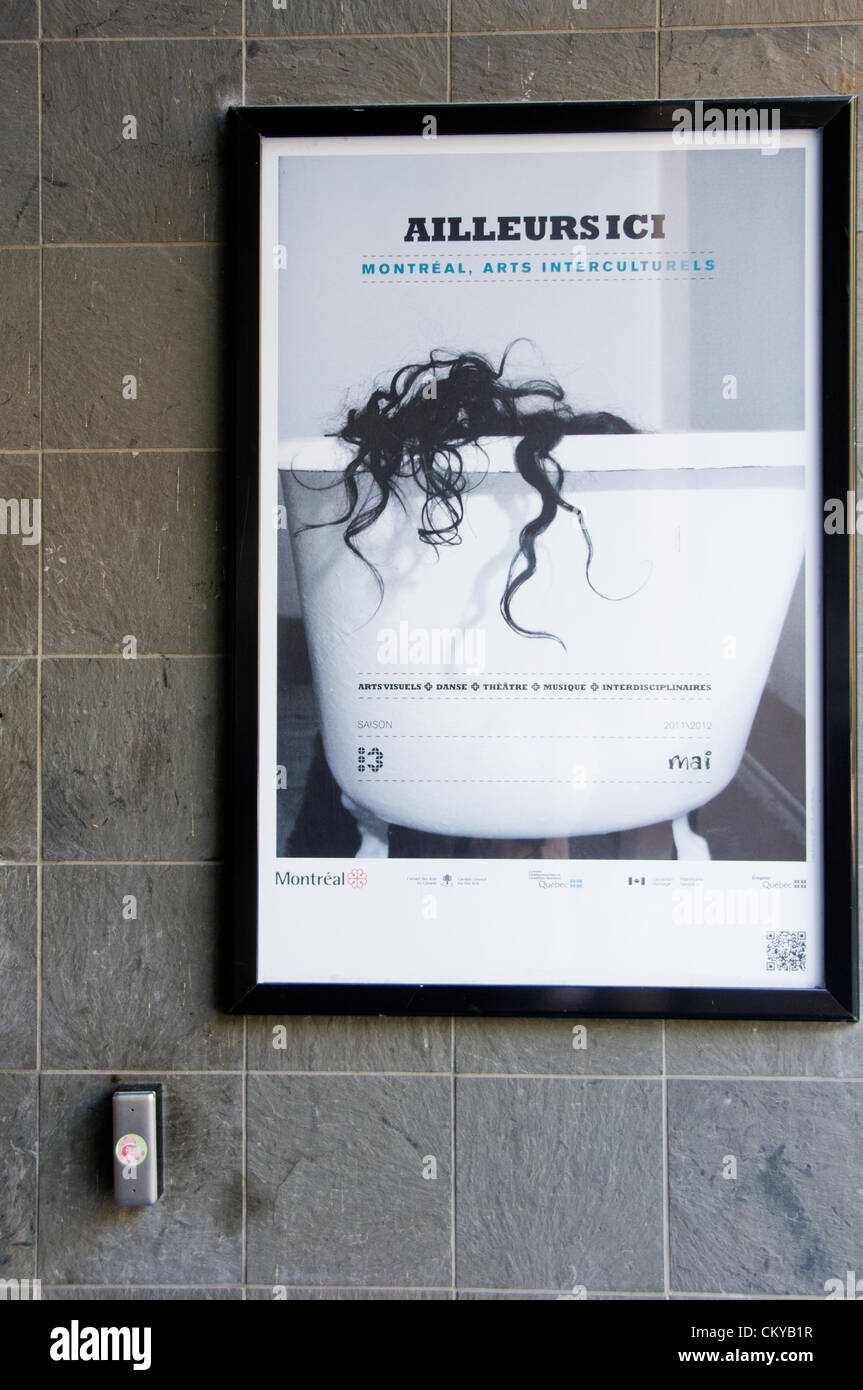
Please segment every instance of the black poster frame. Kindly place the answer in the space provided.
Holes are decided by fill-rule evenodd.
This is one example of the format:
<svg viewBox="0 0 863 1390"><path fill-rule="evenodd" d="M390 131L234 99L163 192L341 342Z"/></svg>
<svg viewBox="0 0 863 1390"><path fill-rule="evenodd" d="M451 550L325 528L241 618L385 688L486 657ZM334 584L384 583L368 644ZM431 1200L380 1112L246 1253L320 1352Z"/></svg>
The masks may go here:
<svg viewBox="0 0 863 1390"><path fill-rule="evenodd" d="M258 926L258 700L259 422L261 141L272 137L416 135L431 116L440 135L575 132L669 131L684 108L697 120L696 102L665 102L357 107L232 108L228 120L231 169L230 207L232 424L234 481L234 541L231 614L230 831L231 890L225 1009L239 1014L324 1014L663 1017L669 1018L851 1020L858 1017L855 710L856 684L855 535L833 536L823 547L822 694L823 698L824 988L787 989L550 987L499 985L402 985L261 983L256 970ZM765 107L778 112L783 130L820 130L822 151L820 272L823 496L844 498L855 489L854 440L855 403L853 289L855 282L855 101L843 99L742 99L702 103L720 111Z"/></svg>

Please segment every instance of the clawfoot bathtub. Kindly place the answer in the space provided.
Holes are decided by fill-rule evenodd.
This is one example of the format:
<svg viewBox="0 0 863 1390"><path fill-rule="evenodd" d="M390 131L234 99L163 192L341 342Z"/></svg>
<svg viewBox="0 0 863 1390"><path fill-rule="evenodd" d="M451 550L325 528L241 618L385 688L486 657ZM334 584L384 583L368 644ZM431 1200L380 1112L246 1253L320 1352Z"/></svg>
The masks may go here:
<svg viewBox="0 0 863 1390"><path fill-rule="evenodd" d="M656 435L568 436L553 454L564 470L563 495L584 517L561 510L537 546L537 572L513 598L512 613L520 627L550 636L524 637L506 625L499 607L521 528L539 511L538 497L514 469L512 439L492 439L463 451L469 480L458 544L433 548L417 537L423 498L407 479L378 521L357 539L381 580L345 545L343 524L323 525L346 511L341 473L351 454L335 439L291 441L281 449L282 476L327 762L360 826L364 853L384 853L387 823L456 836L535 839L605 833L671 820L679 857L705 857L708 848L688 831L686 816L721 792L738 770L786 614L804 546L804 471L797 435Z"/></svg>

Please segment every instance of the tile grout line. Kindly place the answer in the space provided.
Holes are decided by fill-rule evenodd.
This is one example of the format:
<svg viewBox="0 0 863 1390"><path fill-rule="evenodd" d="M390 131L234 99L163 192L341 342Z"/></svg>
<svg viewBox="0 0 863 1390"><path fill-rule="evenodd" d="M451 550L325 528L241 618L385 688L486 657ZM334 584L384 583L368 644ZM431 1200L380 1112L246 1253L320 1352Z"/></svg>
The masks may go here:
<svg viewBox="0 0 863 1390"><path fill-rule="evenodd" d="M242 1297L245 1302L247 1298L247 1241L248 1237L247 1214L248 1133L248 1108L247 1103L248 1081L248 1016L243 1016L243 1064L241 1094L241 1265Z"/></svg>
<svg viewBox="0 0 863 1390"><path fill-rule="evenodd" d="M860 29L862 19L827 19L797 19L679 24L659 25L663 33L762 32L775 29ZM43 36L44 44L75 45L139 43L160 44L196 43L201 44L226 43L248 37L242 32L231 33L139 35ZM247 36L269 43L282 45L323 41L333 43L356 39L384 41L446 38L446 30L373 31L270 34ZM574 35L609 34L617 37L653 31L654 26L644 23L625 27L585 26L562 28L463 29L455 36L490 40L525 37L559 37L570 38ZM32 38L2 39L4 46L35 46L39 40Z"/></svg>
<svg viewBox="0 0 863 1390"><path fill-rule="evenodd" d="M662 1114L662 1215L663 1237L663 1275L665 1300L668 1300L670 1293L670 1249L669 1204L668 1139L667 1106L667 1069L666 1046L666 1022L663 1018L661 1025L662 1069L661 1092Z"/></svg>
<svg viewBox="0 0 863 1390"><path fill-rule="evenodd" d="M120 445L93 447L77 447L65 448L54 444L40 449L34 448L0 449L0 456L36 455L41 452L60 456L83 455L129 454L133 457L143 454L163 453L168 454L188 453L193 454L224 454L229 452L228 446L209 446L163 445L145 447L125 445Z"/></svg>
<svg viewBox="0 0 863 1390"><path fill-rule="evenodd" d="M109 240L98 242L76 241L51 241L44 243L43 249L48 251L59 250L88 249L103 251L153 249L180 251L188 249L223 249L228 244L222 240L175 239L161 241ZM18 246L4 246L0 248L4 250L32 250L36 247L18 244Z"/></svg>
<svg viewBox="0 0 863 1390"><path fill-rule="evenodd" d="M126 869L137 866L149 869L224 869L225 859L45 859L41 861L46 869ZM36 869L36 862L32 859L0 859L0 869Z"/></svg>
<svg viewBox="0 0 863 1390"><path fill-rule="evenodd" d="M43 131L42 126L43 103L42 82L42 0L37 0L37 153L39 260L38 301L38 338L39 381L38 392L39 422L38 480L37 484L40 512L39 541L37 549L37 633L35 719L36 753L36 999L35 1025L36 1035L36 1096L35 1113L36 1135L33 1269L35 1278L39 1275L41 1111L42 1027L42 946L43 924L42 867L43 839L42 812L42 717L43 575L43 536L42 517L44 445L43 408L43 325L44 251L42 162Z"/></svg>
<svg viewBox="0 0 863 1390"><path fill-rule="evenodd" d="M111 1073L134 1075L156 1073L161 1076L238 1076L244 1073L243 1065L239 1061L236 1067L184 1068L158 1066L112 1067L107 1063L64 1068L47 1067L42 1069L42 1076L87 1076ZM304 1078L352 1078L358 1080L391 1077L419 1080L449 1078L452 1070L400 1070L396 1068L359 1071L323 1069L287 1069L269 1070L251 1068L246 1070L249 1076ZM456 1072L457 1079L489 1082L502 1081L565 1081L574 1083L621 1082L644 1082L661 1084L663 1079L659 1074L618 1074L484 1073ZM670 1074L667 1080L744 1085L751 1083L863 1085L863 1076L834 1076L822 1075L785 1076L769 1075L743 1076L732 1074L718 1076ZM32 1067L0 1067L0 1075L35 1075Z"/></svg>
<svg viewBox="0 0 863 1390"><path fill-rule="evenodd" d="M678 1300L731 1301L824 1301L824 1294L744 1292L708 1292L700 1291L675 1291L674 1297ZM116 1289L205 1290L215 1289L220 1291L241 1290L242 1286L234 1282L203 1284L161 1284L153 1282L111 1284L59 1283L43 1283L41 1288L65 1290L71 1289L94 1290ZM403 1284L289 1284L285 1287L293 1291L334 1292L449 1292L448 1286ZM466 1286L463 1291L467 1293L487 1293L517 1296L524 1294L552 1295L569 1294L569 1288L538 1288L528 1289L485 1286ZM652 1290L589 1289L588 1300L605 1297L660 1300L661 1291ZM271 1285L255 1283L247 1285L249 1289L271 1290Z"/></svg>
<svg viewBox="0 0 863 1390"><path fill-rule="evenodd" d="M31 661L62 661L66 660L77 661L125 661L129 659L117 652L49 653L37 652L20 653L0 653L0 660ZM222 661L226 659L226 653L218 652L138 652L134 660L140 661L217 660Z"/></svg>
<svg viewBox="0 0 863 1390"><path fill-rule="evenodd" d="M375 30L356 32L319 32L246 35L243 24L237 33L162 34L157 36L133 35L48 36L44 38L44 43L72 45L82 44L163 43L173 44L194 42L199 44L226 43L247 37L261 42L287 44L294 42L327 41L334 43L352 39L391 40L429 38L445 38L445 30L386 31ZM526 30L510 32L543 34L548 33L563 34L573 32L569 30ZM35 44L35 39L9 39L1 42L18 45ZM496 37L499 31L464 31L479 37ZM588 32L629 33L637 30L607 29ZM804 27L799 21L797 27Z"/></svg>
<svg viewBox="0 0 863 1390"><path fill-rule="evenodd" d="M40 654L45 661L61 661L66 660L83 661L87 660L114 661L126 661L131 660L120 652L94 651L77 652L34 652L0 653L0 659L23 660L35 660ZM133 660L140 661L154 661L213 660L224 661L229 653L221 651L185 651L157 650L155 651L139 651Z"/></svg>
<svg viewBox="0 0 863 1390"><path fill-rule="evenodd" d="M456 1280L457 1276L456 1257L456 1100L455 1092L456 1078L456 1019L453 1015L450 1020L450 1119L451 1127L450 1150L450 1166L451 1170L450 1191L451 1218L450 1225L451 1257L451 1288L453 1302L456 1298Z"/></svg>

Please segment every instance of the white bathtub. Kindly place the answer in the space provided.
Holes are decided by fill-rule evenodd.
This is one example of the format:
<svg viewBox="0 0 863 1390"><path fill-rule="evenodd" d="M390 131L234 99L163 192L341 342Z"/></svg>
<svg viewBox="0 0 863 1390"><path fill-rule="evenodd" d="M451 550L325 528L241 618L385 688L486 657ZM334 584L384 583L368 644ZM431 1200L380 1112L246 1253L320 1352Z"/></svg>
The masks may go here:
<svg viewBox="0 0 863 1390"><path fill-rule="evenodd" d="M585 579L586 544L576 518L561 511L537 545L538 570L513 599L512 614L523 627L553 632L565 645L519 636L507 627L498 608L521 527L539 511L539 497L514 470L512 439L493 440L464 454L471 471L459 546L433 549L416 538L422 499L409 482L402 485L405 511L392 499L381 519L357 541L384 581L382 602L372 575L344 544L342 525L298 532L299 526L337 516L346 506L339 475L351 454L333 439L291 441L281 451L282 478L327 759L338 785L357 805L383 821L435 833L493 838L541 838L606 833L679 818L718 795L738 770L804 554L804 474L799 435L568 436L554 452L565 471L563 495L581 508L593 541L592 584L618 602L593 594ZM709 686L693 691L607 689L614 686Z"/></svg>

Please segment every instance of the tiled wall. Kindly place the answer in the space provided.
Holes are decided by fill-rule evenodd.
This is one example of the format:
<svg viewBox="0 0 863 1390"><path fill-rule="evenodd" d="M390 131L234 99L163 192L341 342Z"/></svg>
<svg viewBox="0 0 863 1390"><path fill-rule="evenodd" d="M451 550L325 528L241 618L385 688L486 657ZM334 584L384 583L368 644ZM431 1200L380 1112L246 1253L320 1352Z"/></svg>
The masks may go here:
<svg viewBox="0 0 863 1390"><path fill-rule="evenodd" d="M219 917L224 894L221 756L226 545L221 128L228 104L630 98L850 93L863 85L863 0L586 0L387 0L93 0L2 0L0 25L0 496L43 499L42 547L0 537L0 969L0 1276L41 1277L44 1296L268 1298L283 1284L288 1297L560 1297L578 1283L595 1296L823 1296L824 1280L863 1268L859 1158L863 1136L863 1029L852 1026L590 1022L585 1050L575 1050L569 1021L287 1020L287 1048L273 1050L272 1019L229 1020L214 1005ZM117 1077L163 1080L168 1120L166 1197L153 1209L117 1211L106 1183L105 1099ZM737 1180L720 1178L725 1155L738 1159ZM122 139L124 116L136 116L137 140ZM127 637L137 638L137 661L122 658ZM137 378L137 398L123 398L126 376Z"/></svg>

